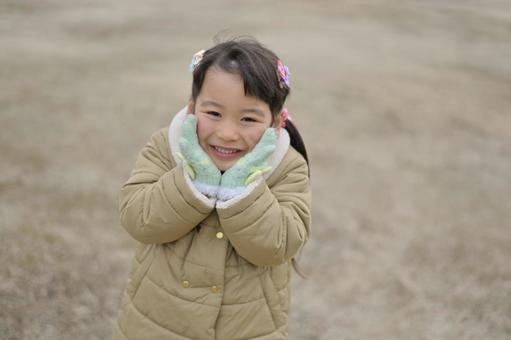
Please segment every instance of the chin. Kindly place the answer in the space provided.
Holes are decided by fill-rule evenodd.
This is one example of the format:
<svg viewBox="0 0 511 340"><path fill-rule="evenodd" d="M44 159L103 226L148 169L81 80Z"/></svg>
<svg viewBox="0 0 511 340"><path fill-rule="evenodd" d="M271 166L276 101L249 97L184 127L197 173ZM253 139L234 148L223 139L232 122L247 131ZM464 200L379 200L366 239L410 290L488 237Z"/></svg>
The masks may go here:
<svg viewBox="0 0 511 340"><path fill-rule="evenodd" d="M217 168L222 172L227 170L232 167L235 163L235 161L233 162L226 162L216 163Z"/></svg>

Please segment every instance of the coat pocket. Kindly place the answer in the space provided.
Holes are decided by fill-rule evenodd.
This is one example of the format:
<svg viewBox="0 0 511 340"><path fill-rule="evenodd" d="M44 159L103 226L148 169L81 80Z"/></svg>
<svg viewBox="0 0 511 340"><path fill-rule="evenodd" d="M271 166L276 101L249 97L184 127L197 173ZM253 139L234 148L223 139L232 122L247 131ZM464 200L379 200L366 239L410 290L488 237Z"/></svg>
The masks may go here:
<svg viewBox="0 0 511 340"><path fill-rule="evenodd" d="M133 267L128 283L127 288L127 292L129 296L133 299L143 279L146 275L153 261L154 257L154 246L156 245L151 244L144 247L139 248L136 253L133 263Z"/></svg>
<svg viewBox="0 0 511 340"><path fill-rule="evenodd" d="M261 283L261 287L268 307L270 312L276 328L278 328L287 323L287 318L283 310L283 308L279 294L271 277L269 271L265 271L259 274L259 279Z"/></svg>

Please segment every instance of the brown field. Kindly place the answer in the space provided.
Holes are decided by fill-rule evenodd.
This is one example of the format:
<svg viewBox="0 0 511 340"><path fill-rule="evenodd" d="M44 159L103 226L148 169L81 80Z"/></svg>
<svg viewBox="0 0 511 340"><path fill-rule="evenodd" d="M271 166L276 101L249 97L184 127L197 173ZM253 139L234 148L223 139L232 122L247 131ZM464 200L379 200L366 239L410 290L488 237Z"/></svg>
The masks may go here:
<svg viewBox="0 0 511 340"><path fill-rule="evenodd" d="M292 94L287 105L302 133L310 153L313 196L313 226L311 238L300 259L310 278L293 277L290 340L418 339L511 339L511 1L402 0L346 1L196 1L55 1L0 0L0 288L0 339L108 339L128 273L134 244L118 222L117 193L132 168L138 152L156 129L168 124L173 114L187 102L191 80L187 67L193 52L211 46L214 34L226 29L226 35L251 34L277 52L292 70Z"/></svg>

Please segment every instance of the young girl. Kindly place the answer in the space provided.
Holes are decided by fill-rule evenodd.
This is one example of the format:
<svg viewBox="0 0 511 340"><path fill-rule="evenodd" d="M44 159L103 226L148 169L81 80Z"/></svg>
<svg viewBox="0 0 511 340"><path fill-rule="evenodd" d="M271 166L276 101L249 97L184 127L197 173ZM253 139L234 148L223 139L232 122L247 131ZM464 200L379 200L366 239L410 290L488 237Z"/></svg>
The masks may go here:
<svg viewBox="0 0 511 340"><path fill-rule="evenodd" d="M244 38L220 43L208 50L197 52L192 61L193 81L191 97L187 106L174 117L169 127L157 131L141 152L129 179L122 187L120 195L120 216L123 227L139 244L133 263L133 269L121 302L120 313L114 332L114 339L215 339L226 340L249 339L287 339L291 268L295 257L309 238L310 206L309 176L306 152L301 138L283 106L289 91L289 71L275 54L252 39Z"/></svg>

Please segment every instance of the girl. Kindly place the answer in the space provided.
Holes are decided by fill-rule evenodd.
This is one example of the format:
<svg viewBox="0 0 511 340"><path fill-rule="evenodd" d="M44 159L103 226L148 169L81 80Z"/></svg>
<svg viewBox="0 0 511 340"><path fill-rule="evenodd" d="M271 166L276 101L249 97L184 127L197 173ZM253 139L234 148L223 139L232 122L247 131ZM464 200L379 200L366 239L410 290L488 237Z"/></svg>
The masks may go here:
<svg viewBox="0 0 511 340"><path fill-rule="evenodd" d="M121 302L120 315L114 331L114 339L217 339L226 340L249 339L286 339L290 296L290 265L309 237L310 209L310 194L307 158L302 140L283 106L289 91L289 72L275 54L252 39L244 38L220 43L208 50L197 52L192 61L193 81L191 97L187 106L174 117L169 127L157 131L141 152L129 179L122 187L120 195L120 216L123 227L139 244L133 263L133 269Z"/></svg>

